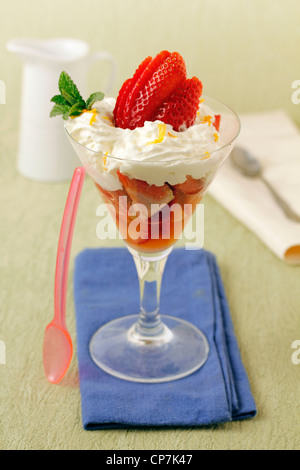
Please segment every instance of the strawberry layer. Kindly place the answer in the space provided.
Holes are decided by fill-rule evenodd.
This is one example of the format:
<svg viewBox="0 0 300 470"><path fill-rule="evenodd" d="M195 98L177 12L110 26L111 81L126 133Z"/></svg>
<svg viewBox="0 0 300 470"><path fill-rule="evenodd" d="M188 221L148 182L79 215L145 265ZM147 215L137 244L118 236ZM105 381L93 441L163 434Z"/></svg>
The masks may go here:
<svg viewBox="0 0 300 470"><path fill-rule="evenodd" d="M96 183L97 188L105 203L106 202L122 236L129 245L142 252L159 252L173 245L180 237L185 226L192 215L197 205L201 200L208 183L204 179L195 180L189 175L185 182L172 187L166 184L160 187L148 184L141 180L131 179L119 173L118 175L123 189L115 191L107 191Z"/></svg>

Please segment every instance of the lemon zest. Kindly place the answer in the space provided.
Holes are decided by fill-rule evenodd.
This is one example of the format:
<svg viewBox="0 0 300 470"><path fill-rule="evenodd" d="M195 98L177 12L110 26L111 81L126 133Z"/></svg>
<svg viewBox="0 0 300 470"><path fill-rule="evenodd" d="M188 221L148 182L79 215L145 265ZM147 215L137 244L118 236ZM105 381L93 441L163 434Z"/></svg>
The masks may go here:
<svg viewBox="0 0 300 470"><path fill-rule="evenodd" d="M158 138L153 141L147 143L146 145L156 144L159 143L163 142L164 138L166 134L166 124L162 123L158 123Z"/></svg>
<svg viewBox="0 0 300 470"><path fill-rule="evenodd" d="M92 113L92 114L97 112L96 108L94 108L90 110L86 109L83 110L82 113Z"/></svg>
<svg viewBox="0 0 300 470"><path fill-rule="evenodd" d="M91 113L92 115L91 119L90 120L90 125L91 125L96 121L96 117L97 111L95 108L90 110L84 109L79 116L81 116L84 113ZM72 120L73 119L78 116L71 116Z"/></svg>
<svg viewBox="0 0 300 470"><path fill-rule="evenodd" d="M109 121L110 125L113 126L113 123L111 119L107 116L101 116L103 120L104 119L108 121Z"/></svg>
<svg viewBox="0 0 300 470"><path fill-rule="evenodd" d="M203 157L200 159L204 160L207 159L212 155L208 152L209 151L205 152Z"/></svg>
<svg viewBox="0 0 300 470"><path fill-rule="evenodd" d="M94 109L92 111L91 109L92 115L92 116L90 120L90 126L92 126L92 125L96 120L97 111L98 110Z"/></svg>
<svg viewBox="0 0 300 470"><path fill-rule="evenodd" d="M107 170L107 165L106 167L107 163L107 158L108 152L106 152L103 156L103 168L106 172Z"/></svg>
<svg viewBox="0 0 300 470"><path fill-rule="evenodd" d="M217 132L216 132L213 134L215 142L217 142L219 140L219 136Z"/></svg>
<svg viewBox="0 0 300 470"><path fill-rule="evenodd" d="M208 123L209 125L209 127L212 123L212 116L208 115L207 115L205 116L204 116L202 121L200 122L204 123Z"/></svg>
<svg viewBox="0 0 300 470"><path fill-rule="evenodd" d="M169 132L168 131L168 136L172 138L176 138L178 137L174 135Z"/></svg>
<svg viewBox="0 0 300 470"><path fill-rule="evenodd" d="M79 116L69 116L73 119L77 117L78 117L85 113L89 113L93 114L93 115L90 120L90 125L91 125L96 121L96 117L97 111L95 108L91 110L83 109L82 111L79 115Z"/></svg>

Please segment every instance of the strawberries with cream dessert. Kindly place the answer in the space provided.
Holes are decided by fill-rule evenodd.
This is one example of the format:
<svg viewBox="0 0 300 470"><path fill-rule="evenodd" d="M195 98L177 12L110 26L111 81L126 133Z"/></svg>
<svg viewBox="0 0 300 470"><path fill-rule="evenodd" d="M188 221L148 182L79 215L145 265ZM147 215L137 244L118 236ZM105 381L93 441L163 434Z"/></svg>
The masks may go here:
<svg viewBox="0 0 300 470"><path fill-rule="evenodd" d="M187 78L185 62L178 52L161 51L155 58L147 57L139 66L133 76L124 82L116 99L95 92L85 103L72 81L67 85L71 88L64 92L64 84L67 78L62 79L60 86L61 95L53 98L55 104L52 115L62 114L66 122L65 126L73 146L104 200L114 209L119 230L129 245L142 252L157 252L166 249L175 242L205 191L220 164L222 143L219 132L221 118L219 114L215 115L202 96L202 83L197 77ZM131 237L128 228L129 223L137 216L131 207L136 204L141 204L146 208L143 216L146 220L138 237ZM164 236L162 225L165 212L169 215L171 227L168 238ZM184 211L184 205L192 205L188 217ZM152 230L155 224L158 228L155 238ZM156 213L162 208L160 218ZM171 209L176 204L177 211ZM168 205L169 211L163 211Z"/></svg>

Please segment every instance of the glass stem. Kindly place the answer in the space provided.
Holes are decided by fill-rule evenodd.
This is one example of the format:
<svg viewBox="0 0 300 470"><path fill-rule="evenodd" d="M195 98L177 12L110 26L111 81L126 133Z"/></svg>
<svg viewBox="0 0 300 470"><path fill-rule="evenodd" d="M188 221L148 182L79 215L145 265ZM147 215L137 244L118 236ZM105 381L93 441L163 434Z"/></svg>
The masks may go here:
<svg viewBox="0 0 300 470"><path fill-rule="evenodd" d="M134 250L129 249L133 256L137 271L139 280L140 292L140 312L139 319L135 326L135 333L144 337L154 337L160 335L164 332L164 325L161 321L159 309L160 303L160 291L162 278L167 258L172 249L167 250L154 256L141 254Z"/></svg>

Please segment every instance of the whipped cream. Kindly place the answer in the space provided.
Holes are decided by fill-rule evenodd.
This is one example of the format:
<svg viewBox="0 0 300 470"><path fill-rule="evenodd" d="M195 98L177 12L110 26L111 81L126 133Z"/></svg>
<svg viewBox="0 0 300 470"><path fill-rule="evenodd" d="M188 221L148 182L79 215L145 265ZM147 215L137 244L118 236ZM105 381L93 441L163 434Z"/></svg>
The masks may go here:
<svg viewBox="0 0 300 470"><path fill-rule="evenodd" d="M118 170L130 177L143 180L150 184L161 186L166 182L172 185L183 183L189 174L196 179L206 177L209 173L213 173L222 159L222 152L214 152L222 147L219 134L213 126L214 114L204 101L200 103L195 124L184 131L176 132L171 125L165 124L158 120L153 122L146 121L143 127L139 127L133 130L119 128L114 126L113 110L116 102L114 98L109 97L94 104L95 112L86 112L75 118L70 118L66 123L67 132L72 137L71 142L87 171L93 179L105 189L112 191L123 188L117 176Z"/></svg>

